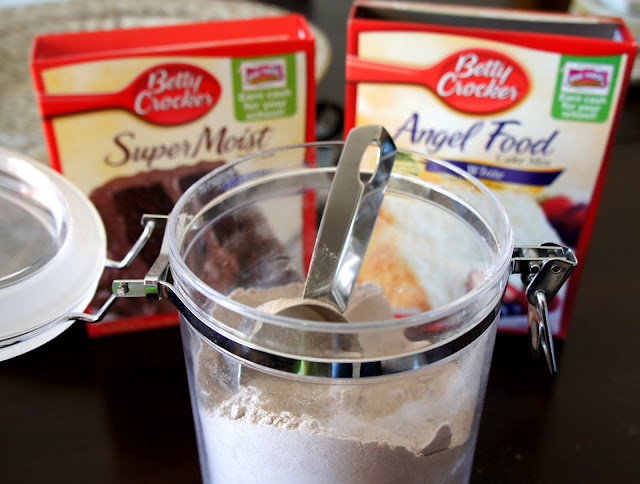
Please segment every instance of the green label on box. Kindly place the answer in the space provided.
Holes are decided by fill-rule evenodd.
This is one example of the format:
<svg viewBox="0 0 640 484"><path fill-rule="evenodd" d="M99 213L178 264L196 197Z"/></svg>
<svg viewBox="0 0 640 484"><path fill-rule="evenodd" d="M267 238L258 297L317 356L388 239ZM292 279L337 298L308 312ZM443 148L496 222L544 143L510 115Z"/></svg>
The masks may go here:
<svg viewBox="0 0 640 484"><path fill-rule="evenodd" d="M232 59L235 116L238 121L256 121L280 118L293 115L296 111L296 67L294 54L277 56Z"/></svg>
<svg viewBox="0 0 640 484"><path fill-rule="evenodd" d="M590 122L602 122L608 119L614 90L618 74L621 56L573 56L563 55L561 57L552 108L552 116L557 119Z"/></svg>

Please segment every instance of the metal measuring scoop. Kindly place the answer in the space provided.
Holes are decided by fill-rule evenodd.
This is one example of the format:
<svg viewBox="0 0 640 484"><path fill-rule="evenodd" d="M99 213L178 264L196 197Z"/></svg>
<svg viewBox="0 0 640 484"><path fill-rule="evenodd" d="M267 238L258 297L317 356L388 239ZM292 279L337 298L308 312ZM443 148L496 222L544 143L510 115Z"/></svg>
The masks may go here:
<svg viewBox="0 0 640 484"><path fill-rule="evenodd" d="M390 135L382 126L372 125L353 128L349 133L338 163L321 222L303 292L301 298L280 298L261 305L259 309L270 313L299 319L332 322L348 322L344 316L359 273L392 170L396 153L396 147ZM379 147L379 158L374 171L367 180L360 171L361 162L365 152L373 143Z"/></svg>

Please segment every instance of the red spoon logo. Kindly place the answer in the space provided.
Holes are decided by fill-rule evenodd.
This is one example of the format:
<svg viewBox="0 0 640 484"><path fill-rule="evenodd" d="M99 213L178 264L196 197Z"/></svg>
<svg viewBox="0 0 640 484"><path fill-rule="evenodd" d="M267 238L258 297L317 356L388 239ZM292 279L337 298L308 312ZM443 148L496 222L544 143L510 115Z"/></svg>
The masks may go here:
<svg viewBox="0 0 640 484"><path fill-rule="evenodd" d="M210 73L196 66L182 63L169 63L152 67L144 71L122 91L100 94L40 95L40 105L43 116L50 117L109 108L123 108L152 123L163 125L180 124L195 120L205 114L218 102L221 92L220 84Z"/></svg>
<svg viewBox="0 0 640 484"><path fill-rule="evenodd" d="M503 110L512 106L519 102L529 90L529 79L522 67L504 54L495 51L479 49L470 49L455 54L445 59L440 65L441 71L435 86L436 92L442 100L452 107L459 110L472 113L490 113Z"/></svg>
<svg viewBox="0 0 640 484"><path fill-rule="evenodd" d="M408 83L422 85L434 92L444 103L460 111L476 114L488 114L502 111L513 106L523 99L530 89L530 81L524 69L514 60L502 53L487 49L467 49L452 54L436 64L427 68L417 68L401 66L366 60L351 56L347 57L347 77L348 81L399 83Z"/></svg>

